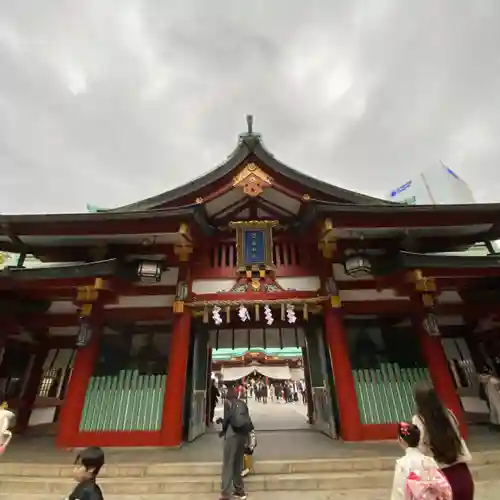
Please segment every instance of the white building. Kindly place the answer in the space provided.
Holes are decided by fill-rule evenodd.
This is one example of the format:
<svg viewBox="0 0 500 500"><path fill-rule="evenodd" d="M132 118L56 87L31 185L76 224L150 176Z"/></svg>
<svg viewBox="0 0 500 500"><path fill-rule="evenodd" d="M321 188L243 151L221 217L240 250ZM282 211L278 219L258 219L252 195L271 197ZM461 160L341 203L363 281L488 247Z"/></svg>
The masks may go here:
<svg viewBox="0 0 500 500"><path fill-rule="evenodd" d="M407 181L390 191L385 198L390 201L414 205L459 204L465 204L476 203L472 191L466 182L462 179L451 169L441 162L437 167L432 167L424 171L412 180ZM488 247L483 243L478 243L465 252L468 255L476 256L489 255ZM497 253L500 246L498 241L492 243L494 249ZM464 255L464 252L449 252L448 255Z"/></svg>
<svg viewBox="0 0 500 500"><path fill-rule="evenodd" d="M19 258L19 254L16 254L8 252L0 252L0 270L10 266L16 266ZM27 255L24 262L23 266L27 268L39 267L45 265L33 256L31 255Z"/></svg>
<svg viewBox="0 0 500 500"><path fill-rule="evenodd" d="M387 194L386 198L391 201L415 205L458 204L464 204L475 203L475 199L471 190L465 181L458 176L453 170L441 163L438 167L433 167L426 170L413 179L405 182L394 188Z"/></svg>

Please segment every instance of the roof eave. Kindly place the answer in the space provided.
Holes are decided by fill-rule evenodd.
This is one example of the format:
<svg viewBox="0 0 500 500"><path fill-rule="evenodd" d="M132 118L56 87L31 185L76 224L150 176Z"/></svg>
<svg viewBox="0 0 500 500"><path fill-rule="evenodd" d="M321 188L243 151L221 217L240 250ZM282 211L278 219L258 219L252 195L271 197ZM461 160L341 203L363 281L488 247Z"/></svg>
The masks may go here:
<svg viewBox="0 0 500 500"><path fill-rule="evenodd" d="M385 205L356 205L322 202L317 202L316 206L319 212L326 213L351 212L367 213L365 212L374 213L375 212L383 214L390 213L428 213L445 214L478 213L491 214L497 212L500 221L500 203L485 203L446 205L410 205L390 202L386 202Z"/></svg>
<svg viewBox="0 0 500 500"><path fill-rule="evenodd" d="M102 278L118 276L123 277L130 277L130 267L117 259L109 259L102 261L70 265L52 266L32 268L7 268L0 272L0 278L7 279L14 281L32 281L58 279L67 279L69 280L91 278Z"/></svg>
<svg viewBox="0 0 500 500"><path fill-rule="evenodd" d="M436 255L432 255L407 252L402 251L400 254L401 263L404 268L414 269L421 268L447 268L468 269L475 268L479 269L492 268L500 268L500 257L496 256L476 256Z"/></svg>
<svg viewBox="0 0 500 500"><path fill-rule="evenodd" d="M202 189L213 183L215 183L227 175L242 162L251 152L250 143L242 136L237 146L234 150L224 162L207 173L181 186L160 194L135 203L108 210L104 213L147 211L172 202L187 195L191 192L194 192Z"/></svg>
<svg viewBox="0 0 500 500"><path fill-rule="evenodd" d="M16 215L0 215L0 224L33 223L45 224L71 222L89 222L111 220L120 220L150 218L179 217L177 218L189 217L193 215L196 205L188 205L181 207L176 207L158 210L128 211L112 211L89 213L59 214L38 214Z"/></svg>
<svg viewBox="0 0 500 500"><path fill-rule="evenodd" d="M257 158L267 165L294 181L304 186L309 189L321 192L328 196L344 199L353 204L389 206L400 205L395 203L366 195L335 186L333 186L325 182L306 175L295 169L286 165L275 158L273 154L269 152L262 142L258 142L253 151Z"/></svg>

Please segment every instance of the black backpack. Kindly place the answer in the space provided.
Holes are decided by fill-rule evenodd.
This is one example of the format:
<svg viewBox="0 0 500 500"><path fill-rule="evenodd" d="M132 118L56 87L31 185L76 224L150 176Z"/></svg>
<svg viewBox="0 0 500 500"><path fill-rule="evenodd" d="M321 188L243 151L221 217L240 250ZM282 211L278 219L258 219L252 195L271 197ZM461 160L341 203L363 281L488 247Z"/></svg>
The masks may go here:
<svg viewBox="0 0 500 500"><path fill-rule="evenodd" d="M237 399L232 402L230 420L230 424L234 431L238 434L248 434L254 430L254 426L252 422L247 404L241 400Z"/></svg>

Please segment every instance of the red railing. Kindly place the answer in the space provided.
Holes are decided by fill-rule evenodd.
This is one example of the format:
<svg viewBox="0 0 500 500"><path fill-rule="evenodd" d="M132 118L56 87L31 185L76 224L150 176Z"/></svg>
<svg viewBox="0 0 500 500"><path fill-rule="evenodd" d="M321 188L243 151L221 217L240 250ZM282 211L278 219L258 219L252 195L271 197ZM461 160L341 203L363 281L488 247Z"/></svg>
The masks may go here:
<svg viewBox="0 0 500 500"><path fill-rule="evenodd" d="M281 277L288 276L305 276L317 274L317 266L316 264L319 260L319 254L317 248L311 245L304 245L299 247L296 243L288 242L276 242L273 246L273 261L276 267L276 275ZM193 261L193 279L227 278L235 276L235 270L237 266L237 252L236 243L232 242L227 242L203 249L195 253Z"/></svg>

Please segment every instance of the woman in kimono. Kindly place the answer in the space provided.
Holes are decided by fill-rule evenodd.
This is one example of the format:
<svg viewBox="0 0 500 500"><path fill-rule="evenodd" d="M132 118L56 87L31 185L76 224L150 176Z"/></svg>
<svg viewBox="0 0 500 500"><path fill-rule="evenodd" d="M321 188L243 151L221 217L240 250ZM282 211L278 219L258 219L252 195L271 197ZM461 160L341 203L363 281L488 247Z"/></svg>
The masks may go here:
<svg viewBox="0 0 500 500"><path fill-rule="evenodd" d="M434 388L430 387L418 387L415 391L415 398L417 411L412 420L412 424L419 428L420 435L419 448L422 453L435 459L451 487L453 494L453 500L474 500L474 481L468 465L472 458L467 446L460 433L459 424L455 415L442 404Z"/></svg>

